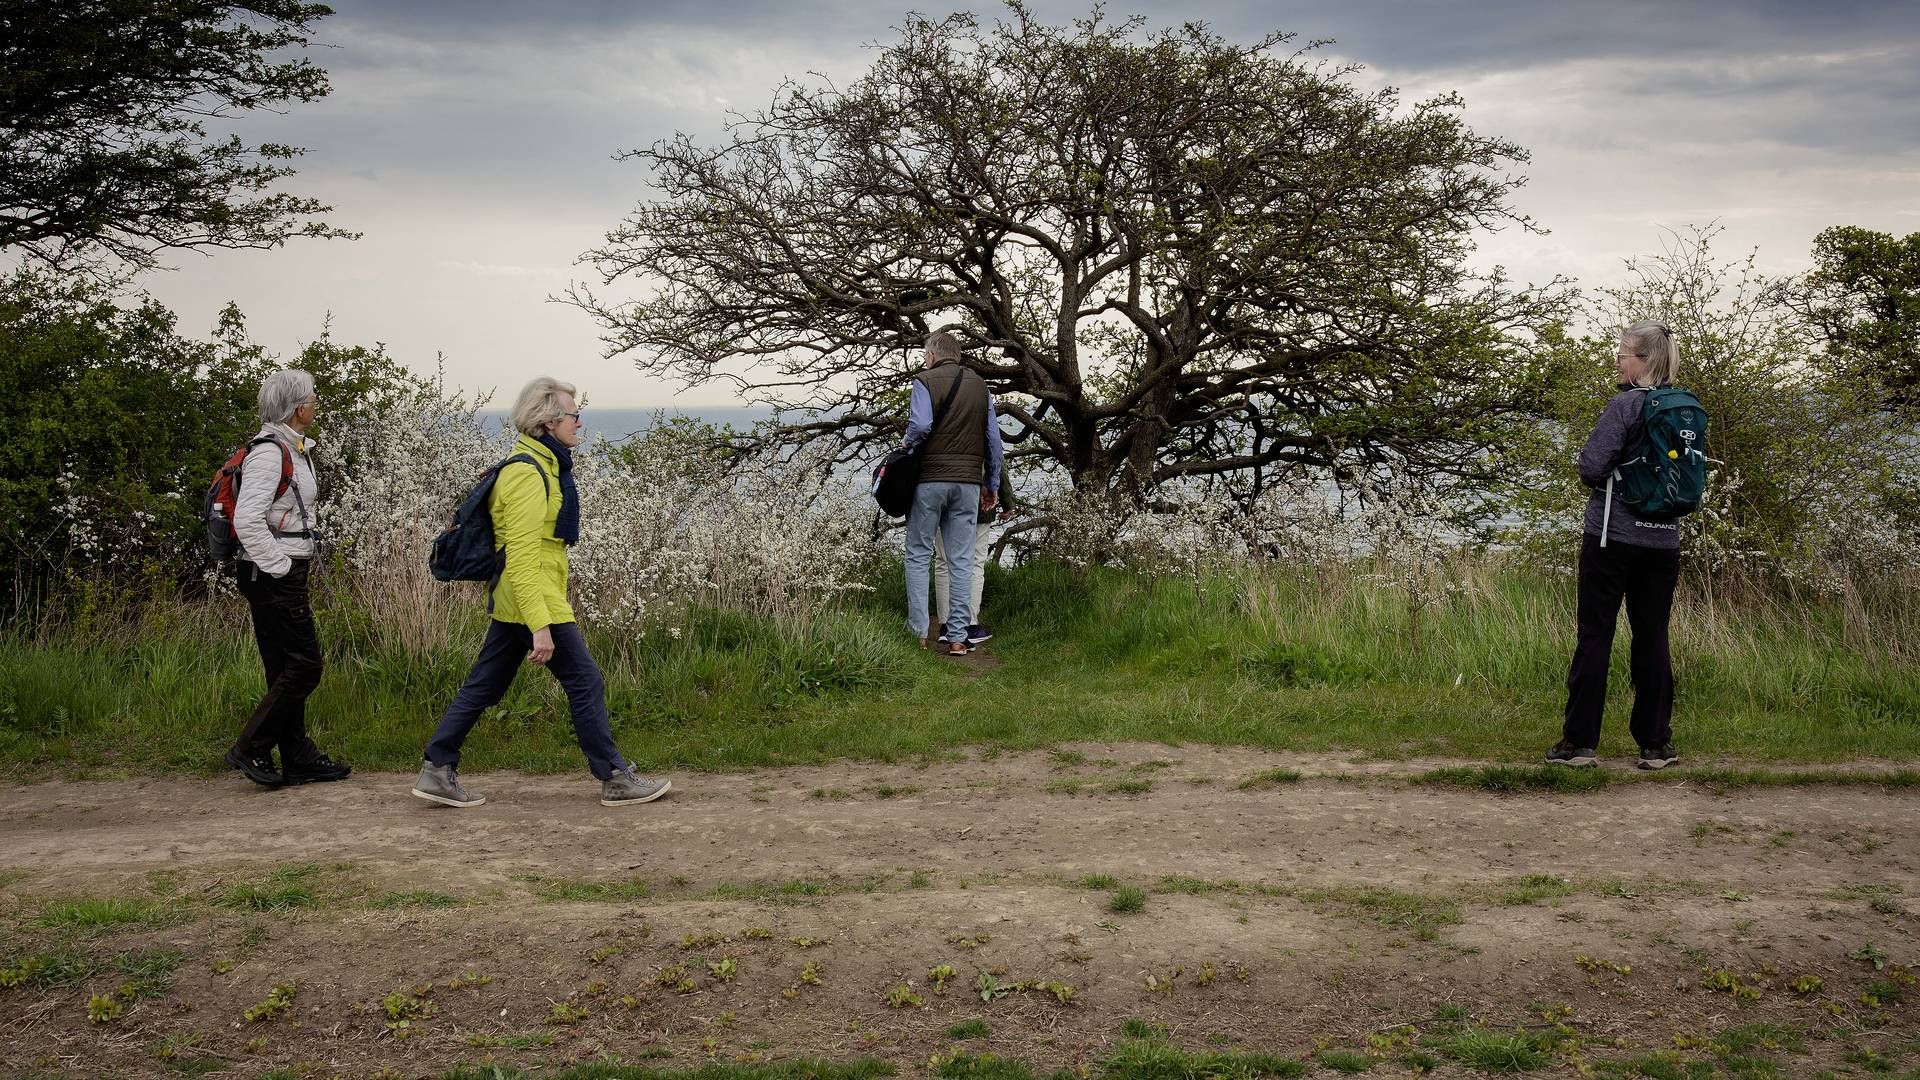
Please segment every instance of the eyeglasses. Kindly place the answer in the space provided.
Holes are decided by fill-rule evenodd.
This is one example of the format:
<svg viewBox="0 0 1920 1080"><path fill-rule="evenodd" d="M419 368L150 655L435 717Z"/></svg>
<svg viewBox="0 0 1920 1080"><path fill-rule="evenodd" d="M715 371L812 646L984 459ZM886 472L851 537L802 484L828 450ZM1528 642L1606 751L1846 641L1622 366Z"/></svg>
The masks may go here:
<svg viewBox="0 0 1920 1080"><path fill-rule="evenodd" d="M577 425L583 423L583 413L580 411L564 412L558 415L563 419L570 419Z"/></svg>

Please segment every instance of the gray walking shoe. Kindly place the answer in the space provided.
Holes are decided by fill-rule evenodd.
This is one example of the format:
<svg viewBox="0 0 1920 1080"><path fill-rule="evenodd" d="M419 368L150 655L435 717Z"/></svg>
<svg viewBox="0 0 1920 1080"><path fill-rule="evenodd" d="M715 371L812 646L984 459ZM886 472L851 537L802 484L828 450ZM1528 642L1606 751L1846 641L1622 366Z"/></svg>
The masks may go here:
<svg viewBox="0 0 1920 1080"><path fill-rule="evenodd" d="M484 796L468 791L458 782L454 766L436 766L429 762L424 764L412 792L414 796L434 803L461 808L479 806L486 801Z"/></svg>
<svg viewBox="0 0 1920 1080"><path fill-rule="evenodd" d="M671 787L671 780L642 777L632 765L628 765L624 770L616 772L613 776L603 781L600 801L602 805L611 806L650 802L667 793Z"/></svg>

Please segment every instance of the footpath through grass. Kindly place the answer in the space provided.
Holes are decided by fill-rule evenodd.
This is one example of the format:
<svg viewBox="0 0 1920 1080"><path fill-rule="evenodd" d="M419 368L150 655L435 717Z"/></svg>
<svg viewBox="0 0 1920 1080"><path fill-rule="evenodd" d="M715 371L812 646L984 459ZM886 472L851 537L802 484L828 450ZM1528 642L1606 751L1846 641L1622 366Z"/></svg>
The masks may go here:
<svg viewBox="0 0 1920 1080"><path fill-rule="evenodd" d="M1158 578L1043 564L989 574L985 616L997 634L983 660L953 662L921 651L903 629L897 563L870 594L804 621L707 610L632 640L589 632L606 672L620 748L646 769L726 769L846 758L892 760L980 745L1019 749L1077 740L1234 744L1276 749L1443 756L1492 762L1531 761L1556 738L1572 629L1572 582L1486 567L1468 569L1446 598L1412 613L1404 594L1357 569L1344 573L1249 572ZM234 602L156 611L108 632L0 638L0 761L20 775L69 769L213 769L263 685L241 606ZM1675 616L1676 738L1684 754L1777 763L1920 759L1920 671L1842 641L1838 613L1707 613L1683 602ZM325 749L365 769L413 769L437 716L464 677L483 627L476 612L426 654L406 653L364 613L324 601L319 608L330 664L308 722ZM580 770L564 699L549 676L530 667L470 739L466 769ZM1625 625L1617 643L1603 753L1629 756Z"/></svg>

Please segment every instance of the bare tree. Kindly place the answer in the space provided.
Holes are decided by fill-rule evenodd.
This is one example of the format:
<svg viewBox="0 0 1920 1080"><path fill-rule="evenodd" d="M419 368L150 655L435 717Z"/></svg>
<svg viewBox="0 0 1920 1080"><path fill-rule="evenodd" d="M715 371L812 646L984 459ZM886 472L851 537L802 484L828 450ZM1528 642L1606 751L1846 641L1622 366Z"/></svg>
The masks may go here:
<svg viewBox="0 0 1920 1080"><path fill-rule="evenodd" d="M732 379L750 397L819 415L761 430L760 440L842 439L847 459L900 432L909 373L930 328L957 329L1009 420L1010 457L1055 465L1083 492L1143 496L1165 482L1203 480L1249 500L1279 473L1399 466L1400 474L1431 479L1475 475L1514 410L1534 331L1561 310L1564 285L1530 293L1465 268L1475 230L1531 224L1508 205L1522 148L1468 130L1452 95L1403 107L1394 91L1360 92L1348 68L1312 60L1282 33L1242 46L1195 25L1156 34L1094 14L1063 28L1042 24L1015 2L1006 21L985 28L969 15L910 20L854 86L784 83L767 110L736 118L723 145L707 149L684 135L626 155L650 165L657 192L586 256L604 284L574 287L569 298L602 321L610 353L691 384ZM638 287L636 301L606 295L615 282Z"/></svg>

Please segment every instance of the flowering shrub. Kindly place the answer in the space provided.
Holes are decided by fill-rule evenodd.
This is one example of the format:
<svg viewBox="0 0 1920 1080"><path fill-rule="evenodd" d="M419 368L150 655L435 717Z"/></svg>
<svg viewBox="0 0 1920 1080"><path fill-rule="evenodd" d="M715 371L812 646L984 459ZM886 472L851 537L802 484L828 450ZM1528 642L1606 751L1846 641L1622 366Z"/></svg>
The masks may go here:
<svg viewBox="0 0 1920 1080"><path fill-rule="evenodd" d="M773 615L801 614L851 584L851 572L871 552L856 491L841 489L825 462L803 455L787 460L753 460L728 466L704 449L709 441L679 425L658 428L621 447L591 443L576 454L575 476L583 509L581 541L570 552L571 601L581 619L618 632L678 631L682 614L691 606L714 606ZM397 645L415 653L444 643L455 607L479 604L479 585L449 586L431 579L426 554L464 495L486 470L511 452L512 434L483 435L475 415L479 404L446 398L435 386L394 404L383 420L335 439L327 454L352 456L358 465L336 477L326 492L321 513L323 534L349 573L346 587Z"/></svg>
<svg viewBox="0 0 1920 1080"><path fill-rule="evenodd" d="M577 478L584 512L582 538L571 560L571 581L582 618L630 632L653 622L675 630L679 613L696 604L774 615L803 614L834 594L854 588L853 571L873 550L864 524L871 513L861 493L834 471L826 454L800 453L787 458L761 456L725 465L714 456L692 452L684 429L657 429L616 450L601 445L577 458Z"/></svg>

